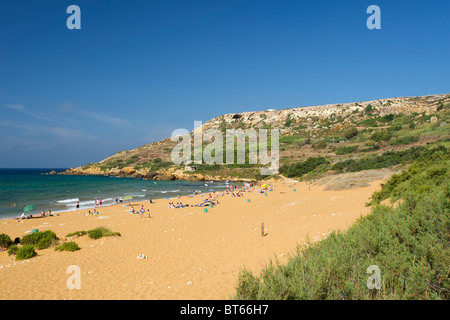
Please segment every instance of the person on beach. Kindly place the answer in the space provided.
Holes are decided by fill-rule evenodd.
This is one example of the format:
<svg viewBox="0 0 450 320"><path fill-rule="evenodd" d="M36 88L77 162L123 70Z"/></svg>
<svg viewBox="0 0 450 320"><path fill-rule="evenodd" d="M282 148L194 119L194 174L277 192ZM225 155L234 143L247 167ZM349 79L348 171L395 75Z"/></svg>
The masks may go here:
<svg viewBox="0 0 450 320"><path fill-rule="evenodd" d="M80 206L79 202L77 202L76 207L78 210Z"/></svg>
<svg viewBox="0 0 450 320"><path fill-rule="evenodd" d="M150 210L149 209L147 210L148 218L152 217L150 215Z"/></svg>
<svg viewBox="0 0 450 320"><path fill-rule="evenodd" d="M44 217L45 216L45 212L43 209L41 212L41 216Z"/></svg>

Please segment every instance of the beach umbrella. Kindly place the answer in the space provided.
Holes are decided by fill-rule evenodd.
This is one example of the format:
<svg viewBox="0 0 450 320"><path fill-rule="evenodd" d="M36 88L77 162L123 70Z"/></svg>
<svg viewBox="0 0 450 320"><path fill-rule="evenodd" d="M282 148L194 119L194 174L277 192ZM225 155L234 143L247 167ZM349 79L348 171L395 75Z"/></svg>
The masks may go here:
<svg viewBox="0 0 450 320"><path fill-rule="evenodd" d="M28 205L24 207L23 212L25 213L34 209L35 207L35 205Z"/></svg>
<svg viewBox="0 0 450 320"><path fill-rule="evenodd" d="M267 184L263 184L262 187L263 188L267 186Z"/></svg>

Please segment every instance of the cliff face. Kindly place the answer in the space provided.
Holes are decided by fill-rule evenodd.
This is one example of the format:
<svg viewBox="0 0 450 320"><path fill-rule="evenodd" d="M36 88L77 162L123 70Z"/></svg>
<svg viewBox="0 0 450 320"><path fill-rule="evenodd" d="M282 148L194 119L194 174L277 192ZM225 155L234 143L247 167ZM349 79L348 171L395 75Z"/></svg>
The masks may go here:
<svg viewBox="0 0 450 320"><path fill-rule="evenodd" d="M382 99L370 101L351 103L322 105L322 106L301 107L290 109L267 111L245 112L234 114L228 114L214 118L203 124L203 130L224 127L231 128L244 124L248 128L262 128L266 127L279 128L281 134L287 134L291 133L296 125L304 125L303 131L311 132L322 127L321 124L325 119L334 118L343 118L343 121L331 125L326 129L340 129L350 125L352 117L363 120L374 116L375 115L382 117L389 114L401 114L424 113L427 115L434 113L440 105L450 102L450 93L441 95L403 98ZM372 109L371 115L363 114L367 107ZM290 121L292 125L286 126L286 121Z"/></svg>
<svg viewBox="0 0 450 320"><path fill-rule="evenodd" d="M398 115L410 115L409 119L413 122L421 117L432 116L427 122L437 121L437 117L433 116L436 112L449 109L450 103L450 94L428 96L384 99L370 101L295 108L290 109L247 112L228 114L213 118L202 125L203 132L209 129L269 129L278 128L281 136L294 136L299 139L293 143L280 149L280 158L298 159L304 156L313 156L318 155L325 156L336 155L330 149L323 151L299 142L300 138L319 139L333 135L343 142L343 133L350 128L357 128L360 132L366 130L380 130L385 125L383 117L387 116L392 118ZM192 172L185 171L183 166L174 166L171 160L171 150L177 143L168 138L160 141L144 145L136 149L119 152L97 163L93 163L77 168L72 168L61 174L86 175L106 175L161 180L196 180L233 179L232 172L235 168L218 173ZM373 124L367 126L368 121Z"/></svg>

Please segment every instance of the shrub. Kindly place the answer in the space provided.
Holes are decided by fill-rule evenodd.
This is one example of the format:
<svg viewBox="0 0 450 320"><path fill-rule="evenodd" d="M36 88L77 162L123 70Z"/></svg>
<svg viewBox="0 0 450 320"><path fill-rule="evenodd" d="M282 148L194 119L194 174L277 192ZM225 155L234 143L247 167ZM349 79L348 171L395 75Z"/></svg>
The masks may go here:
<svg viewBox="0 0 450 320"><path fill-rule="evenodd" d="M8 249L9 246L13 243L11 239L8 235L4 234L1 234L0 237L0 249Z"/></svg>
<svg viewBox="0 0 450 320"><path fill-rule="evenodd" d="M344 137L348 140L352 138L357 136L358 134L358 130L354 127L351 128L346 131L345 130Z"/></svg>
<svg viewBox="0 0 450 320"><path fill-rule="evenodd" d="M56 242L57 238L55 233L49 230L45 231L32 233L24 236L21 241L22 245L26 245L30 244L36 246L36 248L40 250L43 249L47 248L54 244Z"/></svg>
<svg viewBox="0 0 450 320"><path fill-rule="evenodd" d="M327 142L324 140L321 141L317 143L312 145L312 148L319 149L323 149L327 147Z"/></svg>
<svg viewBox="0 0 450 320"><path fill-rule="evenodd" d="M355 146L344 146L340 147L335 150L336 155L342 155L351 153L355 152L358 148L358 145L353 145Z"/></svg>
<svg viewBox="0 0 450 320"><path fill-rule="evenodd" d="M17 253L17 252L19 248L15 245L14 244L10 246L8 250L8 255L18 254Z"/></svg>
<svg viewBox="0 0 450 320"><path fill-rule="evenodd" d="M416 136L405 136L396 139L390 142L392 143L389 144L394 145L401 145L413 143L418 141L418 137Z"/></svg>
<svg viewBox="0 0 450 320"><path fill-rule="evenodd" d="M352 159L336 163L330 169L340 172L346 171L349 172L356 172L364 170L385 168L396 165L413 161L414 160L424 159L433 155L437 157L441 154L445 154L450 151L444 146L440 146L428 149L423 146L420 146L400 151L388 151L378 156L370 156L358 159Z"/></svg>
<svg viewBox="0 0 450 320"><path fill-rule="evenodd" d="M80 248L76 242L72 241L68 242L66 242L62 244L59 246L55 247L55 251L68 251L73 252L77 250L80 250Z"/></svg>
<svg viewBox="0 0 450 320"><path fill-rule="evenodd" d="M288 177L300 177L314 170L318 167L324 165L328 165L329 163L325 158L321 157L310 157L305 161L297 163L290 164L286 164L280 167L280 173L285 175Z"/></svg>
<svg viewBox="0 0 450 320"><path fill-rule="evenodd" d="M390 140L392 136L390 132L388 131L378 131L380 132L376 132L369 138L372 140L378 142L384 141L388 141Z"/></svg>
<svg viewBox="0 0 450 320"><path fill-rule="evenodd" d="M399 131L403 129L402 125L399 124L397 125L392 126L387 130L392 131Z"/></svg>
<svg viewBox="0 0 450 320"><path fill-rule="evenodd" d="M36 256L37 254L34 249L34 245L30 244L28 244L20 247L17 251L16 256L16 260L23 260L32 258Z"/></svg>
<svg viewBox="0 0 450 320"><path fill-rule="evenodd" d="M370 104L366 106L365 111L366 114L371 113L373 110L373 108L371 104Z"/></svg>
<svg viewBox="0 0 450 320"><path fill-rule="evenodd" d="M109 236L120 236L120 233L116 232L112 232L112 231L104 227L101 227L97 228L87 231L88 235L91 239L98 239L102 237Z"/></svg>
<svg viewBox="0 0 450 320"><path fill-rule="evenodd" d="M75 236L79 237L80 236L86 235L87 233L87 231L75 231L77 232L70 233L66 235L67 238Z"/></svg>

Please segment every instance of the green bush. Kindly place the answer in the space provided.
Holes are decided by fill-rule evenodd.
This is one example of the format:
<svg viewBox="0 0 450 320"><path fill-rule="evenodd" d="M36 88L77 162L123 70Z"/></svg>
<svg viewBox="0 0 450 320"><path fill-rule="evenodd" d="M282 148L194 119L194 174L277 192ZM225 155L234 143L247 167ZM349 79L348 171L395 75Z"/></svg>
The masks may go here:
<svg viewBox="0 0 450 320"><path fill-rule="evenodd" d="M57 239L56 234L53 232L49 230L45 231L32 233L24 236L21 241L21 244L25 245L30 244L36 246L36 248L40 250L43 249L47 248L56 243Z"/></svg>
<svg viewBox="0 0 450 320"><path fill-rule="evenodd" d="M394 145L400 145L409 144L415 142L416 142L419 140L417 136L403 136L405 137L400 137L390 142L392 143L389 144Z"/></svg>
<svg viewBox="0 0 450 320"><path fill-rule="evenodd" d="M446 149L442 148L434 148L422 154L408 169L397 175L393 175L385 184L383 184L381 189L373 194L371 204L377 204L386 199L391 198L391 201L395 201L408 191L417 194L425 193L433 187L443 185L446 181L450 181L450 155Z"/></svg>
<svg viewBox="0 0 450 320"><path fill-rule="evenodd" d="M399 164L411 162L417 159L425 158L434 153L439 154L444 153L448 153L449 151L446 147L442 146L431 148L427 148L423 146L420 146L400 151L390 151L386 152L381 155L373 155L358 159L352 159L336 163L330 168L333 170L339 172L356 172L364 170L385 168Z"/></svg>
<svg viewBox="0 0 450 320"><path fill-rule="evenodd" d="M398 124L399 125L395 125L388 128L390 129L387 130L392 131L399 131L403 129L402 125Z"/></svg>
<svg viewBox="0 0 450 320"><path fill-rule="evenodd" d="M112 232L112 231L104 227L101 227L97 228L87 231L88 235L91 239L98 239L102 237L109 236L120 236L120 233L116 232Z"/></svg>
<svg viewBox="0 0 450 320"><path fill-rule="evenodd" d="M307 173L311 172L320 166L327 165L330 163L324 158L322 157L309 157L306 161L290 164L286 164L280 167L280 173L288 177L300 177Z"/></svg>
<svg viewBox="0 0 450 320"><path fill-rule="evenodd" d="M15 245L13 244L12 246L11 244L8 250L8 255L18 254L17 253L18 249L20 249Z"/></svg>
<svg viewBox="0 0 450 320"><path fill-rule="evenodd" d="M87 233L87 231L75 231L77 232L70 233L66 235L67 238L75 236L79 237L80 236L86 235Z"/></svg>
<svg viewBox="0 0 450 320"><path fill-rule="evenodd" d="M358 130L354 127L351 128L346 131L345 130L344 137L349 140L350 139L357 136L358 134Z"/></svg>
<svg viewBox="0 0 450 320"><path fill-rule="evenodd" d="M388 141L390 140L392 136L390 132L388 131L378 131L371 135L370 139L376 142Z"/></svg>
<svg viewBox="0 0 450 320"><path fill-rule="evenodd" d="M324 140L321 141L317 143L311 145L313 146L310 147L317 149L323 149L327 147L327 142Z"/></svg>
<svg viewBox="0 0 450 320"><path fill-rule="evenodd" d="M8 235L4 234L1 234L0 237L0 249L8 249L9 247L13 243L11 239Z"/></svg>
<svg viewBox="0 0 450 320"><path fill-rule="evenodd" d="M55 251L68 251L73 252L77 250L80 250L80 248L76 242L72 241L68 242L66 242L62 244L59 246L55 247Z"/></svg>
<svg viewBox="0 0 450 320"><path fill-rule="evenodd" d="M28 245L24 245L19 248L16 253L16 260L23 260L32 258L36 256L37 254L35 251L34 245L30 244L26 244Z"/></svg>
<svg viewBox="0 0 450 320"><path fill-rule="evenodd" d="M442 185L431 186L423 193L417 194L406 185L400 195L405 201L396 208L385 206L374 206L370 214L360 219L346 232L333 232L324 240L297 249L297 254L290 258L287 264L271 263L256 276L245 269L240 272L235 299L268 300L280 299L339 300L385 299L390 300L420 300L425 299L448 300L450 289L450 280L448 276L448 269L450 258L450 248L448 244L450 237L450 184L448 178ZM381 289L367 289L368 267L374 265L379 266L381 273ZM413 174L421 174L420 170Z"/></svg>
<svg viewBox="0 0 450 320"><path fill-rule="evenodd" d="M358 149L358 145L353 145L355 146L344 146L340 147L335 150L336 155L340 155L349 154L354 152Z"/></svg>

